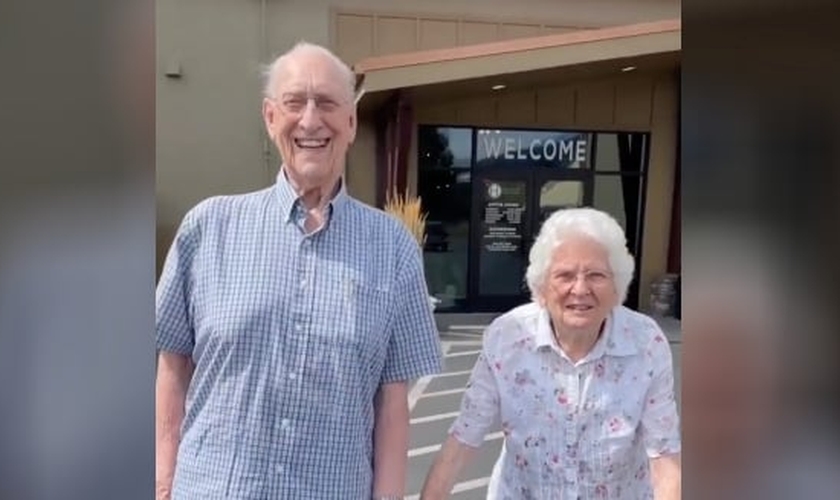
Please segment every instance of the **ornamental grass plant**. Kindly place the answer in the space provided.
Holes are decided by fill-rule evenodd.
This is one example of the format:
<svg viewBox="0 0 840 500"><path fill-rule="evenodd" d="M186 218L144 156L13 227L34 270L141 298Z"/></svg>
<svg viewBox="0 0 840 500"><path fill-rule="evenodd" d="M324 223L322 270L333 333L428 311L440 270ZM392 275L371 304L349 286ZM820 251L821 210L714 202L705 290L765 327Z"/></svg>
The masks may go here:
<svg viewBox="0 0 840 500"><path fill-rule="evenodd" d="M394 190L389 190L384 207L385 212L390 214L399 220L406 227L422 249L425 243L426 237L426 221L427 215L422 209L422 201L420 197L408 194L407 190L402 193L395 193Z"/></svg>

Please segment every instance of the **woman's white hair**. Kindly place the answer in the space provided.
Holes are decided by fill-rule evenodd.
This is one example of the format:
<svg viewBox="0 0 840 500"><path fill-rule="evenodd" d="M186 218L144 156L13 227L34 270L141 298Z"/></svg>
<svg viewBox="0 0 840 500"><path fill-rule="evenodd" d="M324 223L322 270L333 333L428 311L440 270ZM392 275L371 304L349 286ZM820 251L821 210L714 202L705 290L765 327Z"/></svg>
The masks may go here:
<svg viewBox="0 0 840 500"><path fill-rule="evenodd" d="M571 236L582 235L590 237L604 247L607 252L610 269L620 305L625 301L628 289L633 277L635 266L634 258L627 249L625 233L616 220L606 213L592 208L571 208L556 211L543 223L537 238L530 251L528 267L526 273L526 280L534 301L539 298L555 250Z"/></svg>
<svg viewBox="0 0 840 500"><path fill-rule="evenodd" d="M352 102L355 91L356 76L352 69L330 50L324 47L304 41L299 41L295 46L275 59L272 63L265 67L263 73L264 81L263 92L265 97L270 98L277 97L273 94L277 88L279 81L284 72L286 65L292 57L305 53L316 54L323 56L330 60L341 74L347 90L347 97Z"/></svg>

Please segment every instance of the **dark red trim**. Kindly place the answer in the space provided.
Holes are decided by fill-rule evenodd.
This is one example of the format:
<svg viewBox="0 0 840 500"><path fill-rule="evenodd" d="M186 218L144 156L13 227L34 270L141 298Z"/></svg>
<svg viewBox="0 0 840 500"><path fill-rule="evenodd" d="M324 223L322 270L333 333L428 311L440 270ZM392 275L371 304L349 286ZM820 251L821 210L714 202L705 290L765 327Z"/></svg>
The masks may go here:
<svg viewBox="0 0 840 500"><path fill-rule="evenodd" d="M405 192L408 184L408 173L409 157L413 135L413 123L412 108L409 101L401 92L397 91L382 105L377 116L376 125L376 195L378 207L383 207L389 189L394 189L399 193Z"/></svg>
<svg viewBox="0 0 840 500"><path fill-rule="evenodd" d="M413 131L412 108L407 98L403 95L398 95L396 114L395 133L397 139L396 144L396 162L394 176L395 185L397 192L402 193L406 191L408 183L408 169Z"/></svg>
<svg viewBox="0 0 840 500"><path fill-rule="evenodd" d="M671 222L670 227L667 272L678 274L681 272L681 164L681 142L679 139L681 132L681 100L678 95L677 101L678 105L677 134L678 140L677 140L675 160L675 176L672 197ZM678 92L681 87L679 86L681 74L678 71L676 75Z"/></svg>

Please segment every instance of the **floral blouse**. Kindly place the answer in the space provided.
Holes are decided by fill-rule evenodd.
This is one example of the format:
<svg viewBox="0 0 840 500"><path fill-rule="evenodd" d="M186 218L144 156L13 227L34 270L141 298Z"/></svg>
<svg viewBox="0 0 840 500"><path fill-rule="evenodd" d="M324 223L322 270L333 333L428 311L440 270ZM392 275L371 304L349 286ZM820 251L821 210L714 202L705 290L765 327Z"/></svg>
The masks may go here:
<svg viewBox="0 0 840 500"><path fill-rule="evenodd" d="M574 364L555 343L546 310L533 303L517 308L496 319L485 331L482 351L474 368L461 404L460 413L449 432L462 443L477 448L481 446L486 433L499 422L505 437L504 446L490 481L488 500L586 500L605 499L644 500L653 498L648 459L681 451L678 415L675 404L672 357L668 341L654 320L624 307L616 307L609 315L602 335L588 355Z"/></svg>

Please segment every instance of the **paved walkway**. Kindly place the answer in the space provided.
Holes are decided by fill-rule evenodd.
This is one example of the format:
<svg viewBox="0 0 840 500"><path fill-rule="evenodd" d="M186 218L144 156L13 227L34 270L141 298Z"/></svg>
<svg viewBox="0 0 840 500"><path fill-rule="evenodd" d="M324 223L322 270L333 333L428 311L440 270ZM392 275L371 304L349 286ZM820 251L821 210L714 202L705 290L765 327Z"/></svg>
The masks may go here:
<svg viewBox="0 0 840 500"><path fill-rule="evenodd" d="M436 376L423 378L414 383L409 394L409 402L411 413L411 425L408 468L407 499L418 500L424 479L450 427L458 413L461 399L472 368L477 359L480 348L483 325L452 327L441 335L442 348L444 355L444 371ZM495 461L501 451L502 441L501 429L492 429L485 439L485 443L474 462L462 472L453 490L452 500L484 500L488 481ZM680 360L679 323L663 325L671 342L676 375L676 387L680 386Z"/></svg>

